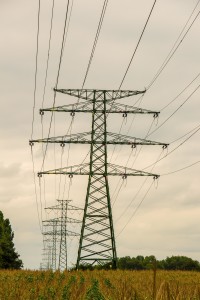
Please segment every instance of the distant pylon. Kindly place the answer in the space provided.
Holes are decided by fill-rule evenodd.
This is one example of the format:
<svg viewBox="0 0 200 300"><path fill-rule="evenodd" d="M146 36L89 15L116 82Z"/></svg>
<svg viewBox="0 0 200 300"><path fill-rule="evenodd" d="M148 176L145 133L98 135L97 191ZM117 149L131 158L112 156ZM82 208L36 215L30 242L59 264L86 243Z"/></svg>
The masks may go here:
<svg viewBox="0 0 200 300"><path fill-rule="evenodd" d="M57 200L58 204L59 205L52 206L45 209L50 210L56 210L60 212L60 216L61 217L44 221L43 222L43 227L47 226L47 230L45 230L43 234L46 236L46 235L51 236L52 252L52 266L53 270L56 270L57 266L56 267L57 257L57 244L60 244L59 245L58 254L59 252L58 261L58 269L64 270L67 269L67 259L68 255L67 244L67 237L70 236L79 236L79 233L74 232L69 230L68 229L67 227L68 223L81 223L81 221L73 218L68 217L68 211L83 210L73 205L69 205L70 200Z"/></svg>

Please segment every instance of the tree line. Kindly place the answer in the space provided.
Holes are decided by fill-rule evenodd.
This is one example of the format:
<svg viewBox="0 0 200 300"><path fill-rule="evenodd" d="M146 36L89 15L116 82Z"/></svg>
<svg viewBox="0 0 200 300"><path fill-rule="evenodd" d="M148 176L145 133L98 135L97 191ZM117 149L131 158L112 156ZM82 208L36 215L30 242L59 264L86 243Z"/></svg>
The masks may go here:
<svg viewBox="0 0 200 300"><path fill-rule="evenodd" d="M11 225L9 219L4 219L3 213L0 210L0 269L19 269L23 267L23 265L22 261L19 257L19 255L16 251L14 245L13 239L14 237L14 233L12 230Z"/></svg>
<svg viewBox="0 0 200 300"><path fill-rule="evenodd" d="M200 271L200 263L197 261L185 256L172 256L162 260L157 260L154 255L148 256L143 257L145 256L138 255L140 256L133 257L131 258L130 256L122 257L118 259L118 268L124 270L146 270L154 268L165 270L181 270L196 271Z"/></svg>
<svg viewBox="0 0 200 300"><path fill-rule="evenodd" d="M117 259L117 269L124 270L147 270L154 269L167 270L194 271L200 271L200 263L197 261L185 256L172 256L162 260L157 260L155 256L151 255L152 256L143 256L139 255L135 257L126 256ZM89 265L82 265L78 268L84 270L105 269L109 270L112 267L110 263L105 263L105 264L93 266Z"/></svg>

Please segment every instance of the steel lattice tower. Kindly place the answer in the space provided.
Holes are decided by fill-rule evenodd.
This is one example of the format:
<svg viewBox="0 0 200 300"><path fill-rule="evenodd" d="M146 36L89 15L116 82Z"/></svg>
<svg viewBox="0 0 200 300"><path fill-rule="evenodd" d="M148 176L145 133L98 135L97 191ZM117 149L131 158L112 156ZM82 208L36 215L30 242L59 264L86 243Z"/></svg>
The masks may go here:
<svg viewBox="0 0 200 300"><path fill-rule="evenodd" d="M52 206L45 209L49 210L53 210L60 211L60 216L61 217L43 221L43 228L44 228L48 230L44 230L43 235L45 236L49 236L52 238L48 240L50 246L52 250L51 257L51 265L53 270L56 270L57 252L57 243L59 243L58 269L65 270L67 269L67 259L68 255L67 246L67 237L70 236L79 236L79 233L74 232L68 229L67 227L68 223L80 223L82 222L76 219L68 217L68 211L72 211L83 210L75 206L69 205L70 200L56 200L58 201L58 205Z"/></svg>
<svg viewBox="0 0 200 300"><path fill-rule="evenodd" d="M108 176L121 176L125 178L128 176L152 176L157 179L158 175L108 163L107 158L107 145L112 144L116 144L131 145L131 147L136 147L136 145L157 145L168 146L166 144L109 132L107 130L107 115L110 113L122 113L125 117L128 113L137 114L153 114L154 118L158 116L159 112L147 110L118 103L114 100L145 93L144 91L100 90L74 89L55 89L56 92L60 92L80 99L84 99L84 102L78 102L74 104L55 107L39 110L43 116L44 111L59 112L70 112L73 117L76 112L88 113L92 113L92 128L91 132L87 132L63 136L30 141L31 145L35 142L52 143L60 143L62 147L65 143L86 144L90 144L90 162L84 164L62 168L54 170L39 172L39 177L43 174L67 174L71 177L74 175L89 175L81 232L78 253L76 268L78 269L82 264L91 264L91 265L107 263L111 263L114 270L117 266L117 257L110 196L108 180Z"/></svg>
<svg viewBox="0 0 200 300"><path fill-rule="evenodd" d="M57 219L53 219L49 220L43 221L43 228L45 229L43 232L44 239L44 243L48 243L48 249L51 249L51 257L49 257L50 260L48 264L51 268L52 270L56 270L56 257L57 251L56 253L57 237L57 233L59 220ZM46 238L50 236L52 238Z"/></svg>

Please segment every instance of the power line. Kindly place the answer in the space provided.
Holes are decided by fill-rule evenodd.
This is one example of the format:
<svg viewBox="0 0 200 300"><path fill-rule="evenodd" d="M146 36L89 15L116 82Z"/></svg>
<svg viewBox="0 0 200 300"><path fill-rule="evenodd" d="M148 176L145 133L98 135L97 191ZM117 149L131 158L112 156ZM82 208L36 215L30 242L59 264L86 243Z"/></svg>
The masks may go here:
<svg viewBox="0 0 200 300"><path fill-rule="evenodd" d="M142 145L139 150L136 156L135 157L135 158L131 166L132 168L135 163L143 147L143 145ZM155 117L151 123L150 127L147 132L146 136L145 134L145 140L148 136L148 134L152 127L155 121Z"/></svg>
<svg viewBox="0 0 200 300"><path fill-rule="evenodd" d="M171 50L161 66L154 77L150 83L147 88L148 91L149 89L155 82L167 65L172 58L174 54L175 54L179 47L186 37L188 33L192 27L194 23L198 17L200 13L200 10L195 17L187 30L181 39L178 44L175 41L175 44ZM189 20L191 17L190 15ZM176 44L178 45L176 46L175 46ZM185 25L184 28L185 30ZM180 35L178 38L179 39ZM192 14L193 16L193 13ZM182 35L182 32L181 33Z"/></svg>
<svg viewBox="0 0 200 300"><path fill-rule="evenodd" d="M34 186L35 198L37 211L38 219L39 227L42 234L42 220L40 220L39 208L38 201L37 189L36 182L35 169L33 155L32 147L31 148L32 167L33 173L34 182Z"/></svg>
<svg viewBox="0 0 200 300"><path fill-rule="evenodd" d="M164 110L176 100L178 100L176 99L180 97L180 95L181 95L193 84L191 83L195 83L194 82L200 75L200 73L197 73L199 74L195 76L195 77L183 90L174 98L166 105L162 108L161 107L160 112Z"/></svg>
<svg viewBox="0 0 200 300"><path fill-rule="evenodd" d="M198 12L198 13L191 24L176 48L174 52L173 50L178 41L180 37L184 31L198 5L200 2L200 0L198 0L198 1L193 10L187 21L177 39L169 53L161 66L154 77L151 82L148 86L147 90L149 89L161 73L168 63L169 61L175 53L178 48L179 47L181 43L184 39L191 28L199 15L200 12ZM186 90L190 85L191 84L195 81L200 74L198 74L194 79L185 89ZM162 108L162 110L163 110L173 102L174 102L179 95L177 97L170 102L167 106ZM184 90L182 91L183 93L184 91ZM182 94L181 92L180 94Z"/></svg>
<svg viewBox="0 0 200 300"><path fill-rule="evenodd" d="M43 109L44 105L46 90L47 81L49 66L49 62L50 56L51 44L52 32L53 24L54 12L55 0L53 0L52 3L51 11L50 26L49 36L48 47L47 56L46 65L45 76L43 92L42 101L42 107ZM45 208L46 206L45 189L45 178L43 179L44 189L44 198ZM42 136L43 139L44 126L43 128L43 118L41 115ZM43 158L44 156L44 148L42 143L42 148ZM54 158L55 160L55 155ZM46 214L46 211L45 212Z"/></svg>
<svg viewBox="0 0 200 300"><path fill-rule="evenodd" d="M194 13L197 7L200 2L200 0L198 0L198 1L189 17L187 21L177 39L169 53L161 66L152 80L148 86L147 91L150 88L158 77L169 62L172 57L173 56L180 45L181 43L184 39L194 23L197 18L199 14L199 12L196 16L186 32L181 40L174 51L173 50L177 43L180 37L184 31L186 27ZM175 99L170 102L172 103ZM197 78L199 76L198 74ZM196 79L195 77L194 81ZM138 102L140 100L139 98ZM165 108L164 106L163 110ZM129 129L130 131L130 128Z"/></svg>
<svg viewBox="0 0 200 300"><path fill-rule="evenodd" d="M170 143L170 145L180 140L186 136L200 127L200 124L196 126L191 130L182 136L174 140Z"/></svg>
<svg viewBox="0 0 200 300"><path fill-rule="evenodd" d="M50 28L49 36L48 49L46 65L45 78L43 93L42 108L43 108L45 97L46 88L48 72L49 64L50 53L51 45L52 29L53 25L54 11L55 0L53 0L52 3L51 15Z"/></svg>
<svg viewBox="0 0 200 300"><path fill-rule="evenodd" d="M96 48L99 37L103 22L105 14L107 8L108 0L105 0L103 6L101 13L100 19L99 21L97 30L95 38L92 49L90 57L87 68L83 82L82 86L82 90L85 84L89 71ZM64 196L66 182L66 178L65 176L65 181L63 193L63 198ZM71 185L69 183L68 194L69 195ZM73 1L70 13L70 19L71 17L71 13L73 5ZM88 151L88 153L84 159L82 163L84 162L89 153ZM70 147L68 150L68 157L67 162L69 158L69 153ZM79 99L78 100L79 102ZM78 102L77 103L78 105Z"/></svg>
<svg viewBox="0 0 200 300"><path fill-rule="evenodd" d="M95 38L92 49L90 57L87 68L86 72L82 86L82 90L84 86L87 78L88 74L92 61L95 51L99 37L103 22L107 6L108 2L108 0L105 0L103 6L101 13L100 19L99 21L97 30ZM71 14L73 5L73 1L72 4L70 14L69 21L70 23ZM63 198L64 196L66 182L66 179L65 181L63 193ZM88 153L84 159L82 163L84 162L89 153L88 151ZM70 147L68 150L68 157L67 162L69 158L69 153ZM68 194L69 196L69 193L71 185L69 185ZM66 39L65 42L66 44ZM77 103L78 105L78 102ZM59 189L60 191L60 188ZM59 193L60 195L60 192Z"/></svg>
<svg viewBox="0 0 200 300"><path fill-rule="evenodd" d="M82 86L82 90L84 86L87 78L88 74L92 61L95 51L96 47L99 37L102 26L103 21L104 19L105 13L107 8L108 0L105 0L103 6L101 13L100 19L98 24L98 28L97 29L95 38L92 49L90 57L87 68L83 82Z"/></svg>
<svg viewBox="0 0 200 300"><path fill-rule="evenodd" d="M188 101L199 88L200 87L200 83L195 89L186 99L180 106L179 104L179 107L167 118L155 129L147 135L147 137L151 136L151 135L163 126L175 113Z"/></svg>
<svg viewBox="0 0 200 300"><path fill-rule="evenodd" d="M129 223L135 215L142 204L150 191L151 188L154 182L152 180L151 184L147 190L145 194L136 208L133 213L124 226L121 230L116 237L117 239L118 237L124 230Z"/></svg>
<svg viewBox="0 0 200 300"><path fill-rule="evenodd" d="M175 52L176 50L172 53L172 54L170 58L165 65L164 62L162 66L161 65L162 70L161 71L157 76L157 77L152 80L154 80L151 85L153 84L164 68L171 58ZM184 39L187 34L194 23L198 15L197 13L197 15L193 21L189 28L186 32L182 40ZM190 16L188 21L184 27L180 35L181 35L188 23L196 8L200 1L198 1L197 5L196 5L194 10L193 11L191 16ZM193 94L199 87L186 99L186 100L177 110L186 102L189 100L189 99ZM151 128L150 126L150 129L147 131L149 132ZM124 227L121 232L123 231L125 227ZM147 134L147 138L151 133L148 136L148 133ZM160 128L163 124L162 125L158 127ZM117 195L119 194L119 190L118 192ZM177 40L178 40L180 36L179 36ZM172 100L170 104L173 102ZM122 186L120 186L120 190ZM170 54L172 51L171 49ZM168 57L170 55L169 53ZM148 89L150 87L149 85ZM165 123L167 121L166 119ZM154 132L153 130L152 134ZM158 159L157 163L159 161ZM123 84L123 79L122 82ZM158 130L157 128L156 130ZM178 50L178 47L177 48ZM125 74L126 76L126 73ZM121 128L120 129L121 131ZM138 155L137 156L138 158ZM136 214L136 211L135 212Z"/></svg>
<svg viewBox="0 0 200 300"><path fill-rule="evenodd" d="M155 0L149 14L144 26L141 34L137 44L131 58L124 75L118 89L120 90L124 81L126 77L132 62L134 57L136 53L142 38L144 33L147 26L152 13L157 0ZM112 102L110 109L111 111L114 102L115 100L115 98ZM123 122L122 122L119 133L121 132L123 124ZM140 99L143 99L143 96L142 96L137 100L140 101ZM113 156L115 149L115 147L112 154L112 156ZM108 112L107 116L107 118L109 114ZM130 128L129 129L130 131Z"/></svg>
<svg viewBox="0 0 200 300"><path fill-rule="evenodd" d="M34 124L35 114L36 97L37 85L37 81L38 65L38 61L39 43L40 23L40 11L41 5L40 0L38 2L37 22L37 27L36 46L35 65L34 85L33 102L33 108L32 121L31 136L31 140L33 137ZM39 226L41 233L42 231L42 220L40 220L39 208L38 203L37 188L36 183L35 172L35 168L33 155L32 146L31 147L31 151L32 165L32 169L34 181L34 188L36 205L38 218Z"/></svg>
<svg viewBox="0 0 200 300"><path fill-rule="evenodd" d="M56 89L58 85L59 78L61 66L63 54L64 46L65 36L67 24L68 15L69 5L69 0L67 0L67 4L65 16L64 26L62 38L61 50L60 53L59 64L57 74L55 88ZM50 123L48 133L48 137L49 139L50 135L52 124L53 117L53 113L52 111L51 116ZM44 157L43 158L41 170L43 169L45 159L47 151L48 145L48 143L47 142L45 149ZM53 104L53 108L55 106L56 96L56 91L54 90Z"/></svg>
<svg viewBox="0 0 200 300"><path fill-rule="evenodd" d="M171 115L158 127L153 131L149 134L147 132L146 138L150 136L150 135L156 131L163 125L185 104L198 89L200 86L200 84L187 98ZM187 88L199 77L200 73L190 82L190 83L181 93L170 102L171 103L176 99L177 99L178 96L183 93L186 89ZM180 139L184 137L196 129L200 128L199 127L199 124L197 127L185 135L183 137L179 138L171 143L169 144L171 144ZM142 147L141 146L140 150L137 155L133 163L135 163L135 161L138 157L140 153ZM152 123L150 127L150 128L148 132L149 132L152 126ZM169 104L168 105L163 108L163 109L167 107ZM170 151L167 155L171 153ZM151 165L147 167L153 166ZM162 160L164 158L163 156ZM133 165L132 166L133 168Z"/></svg>
<svg viewBox="0 0 200 300"><path fill-rule="evenodd" d="M168 156L183 145L184 144L193 136L200 130L200 126L198 126L198 128L188 137L176 147L167 153L164 157L160 158L157 162L161 161L162 160ZM152 164L148 166L144 168L142 169L145 170L153 165L154 164Z"/></svg>
<svg viewBox="0 0 200 300"><path fill-rule="evenodd" d="M130 207L132 204L136 199L140 192L144 186L148 178L146 177L145 179L139 188L135 195L131 201L124 210L121 215L117 218L116 223L118 222ZM163 148L157 159L154 163L152 167L150 172L153 172L153 168L154 169L162 154L164 150Z"/></svg>
<svg viewBox="0 0 200 300"><path fill-rule="evenodd" d="M132 62L134 57L136 53L142 38L148 23L152 13L157 0L155 0L149 14L147 19L145 23L145 25L143 29L137 44L135 49L133 53L129 63L126 70L124 75L120 84L119 89L120 90L123 83L126 77Z"/></svg>
<svg viewBox="0 0 200 300"><path fill-rule="evenodd" d="M172 48L164 61L154 77L148 86L147 91L150 88L161 73L168 63L169 61L175 53L178 48L180 44L186 36L189 31L194 23L199 14L199 12L197 15L184 35L182 39L175 50L176 51L173 51L178 41L185 29L194 13L197 7L200 2L200 0L198 0L195 6L186 23L181 31L181 32L175 42ZM166 107L174 101L176 100L174 98ZM164 106L164 108L162 110L166 108ZM197 78L193 79L196 80L196 79ZM144 96L143 94L142 98ZM197 77L199 76L198 74ZM189 87L190 83L188 86ZM179 95L176 97L177 98ZM139 99L138 102L140 99L139 97ZM130 131L130 128L129 129Z"/></svg>
<svg viewBox="0 0 200 300"><path fill-rule="evenodd" d="M189 100L189 99L194 93L199 87L195 89L195 91L194 90L192 94L191 92L191 94L184 102L171 116L187 101ZM192 81L179 95L183 93L183 91L185 91L187 87L189 87L194 81L195 80L197 79L200 74L200 72ZM118 188L117 196L115 198L115 201L114 199L113 206L114 204L115 203L117 199L116 199L117 198L122 187L122 186L121 184L119 190ZM143 147L141 147L131 167L133 167L133 165L138 157L142 148ZM149 134L147 133L145 138L146 138L151 135L151 133ZM127 162L127 164L129 160L132 152L131 150L131 154L130 152L129 158ZM152 123L149 130L147 131L149 132L153 124L154 123ZM142 185L138 192L138 194L143 186L144 185ZM166 121L161 124L162 126ZM172 100L174 101L178 96L174 99ZM153 131L152 132L152 133L157 130L157 129ZM168 120L170 117L167 119ZM161 127L160 125L159 127ZM171 102L172 104L172 101Z"/></svg>
<svg viewBox="0 0 200 300"><path fill-rule="evenodd" d="M66 166L70 165L69 164L70 150L71 144L69 144L68 147L67 157ZM72 116L72 118L71 125L69 131L70 129L70 139L71 137L73 124L74 120L74 116ZM69 199L70 190L71 186L71 178L69 183L68 190L68 194L67 199ZM63 192L63 198L61 199L65 199L64 198L66 183L66 175L65 178Z"/></svg>
<svg viewBox="0 0 200 300"><path fill-rule="evenodd" d="M39 45L39 41L40 25L40 6L41 8L40 0L38 2L38 6L37 23L37 38L36 47L35 64L35 68L34 85L34 98L32 120L31 138L32 140L33 136L33 132L35 113L36 97L37 84L37 80L38 64L38 59Z"/></svg>
<svg viewBox="0 0 200 300"><path fill-rule="evenodd" d="M162 158L158 158L157 161L147 167L144 168L143 170L144 170L152 166L154 167L151 169L151 173L157 163L166 157L177 149L193 136L195 134L200 130L200 124L199 126L194 129L196 129L194 133L193 133L181 143L179 145L169 152L164 156ZM147 178L146 178L140 187L135 196L131 202L126 208L119 218L118 218L116 222L120 221L119 220L124 214L136 198L139 193L142 189L147 180ZM149 191L151 187L150 185L150 187L145 195L142 199L141 201L135 210L133 214L129 220L117 236L118 237L128 224L134 216L144 200ZM169 173L163 174L162 173L162 177L164 175L169 175L183 170L193 166L200 162L200 161L198 161L196 162L178 170Z"/></svg>
<svg viewBox="0 0 200 300"><path fill-rule="evenodd" d="M171 172L162 174L161 176L165 176L173 174L187 169L199 163L200 163L200 160L197 161L191 164L176 170L172 171Z"/></svg>
<svg viewBox="0 0 200 300"><path fill-rule="evenodd" d="M65 35L64 46L65 49L67 37L69 29L69 25L71 20L72 10L73 10L74 0L72 0L72 2L70 10L68 22L66 31Z"/></svg>

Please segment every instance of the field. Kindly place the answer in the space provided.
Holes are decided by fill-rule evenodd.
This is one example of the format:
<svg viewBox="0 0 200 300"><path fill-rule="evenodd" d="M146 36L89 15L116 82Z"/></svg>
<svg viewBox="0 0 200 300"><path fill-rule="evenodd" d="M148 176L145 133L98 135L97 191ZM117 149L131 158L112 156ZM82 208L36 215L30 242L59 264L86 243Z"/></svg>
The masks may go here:
<svg viewBox="0 0 200 300"><path fill-rule="evenodd" d="M71 272L33 271L28 271L24 270L18 271L12 271L0 270L0 300L69 300L108 300L141 300L145 299L168 300L168 299L177 300L200 299L200 272L162 271L152 272L154 271L75 271Z"/></svg>

